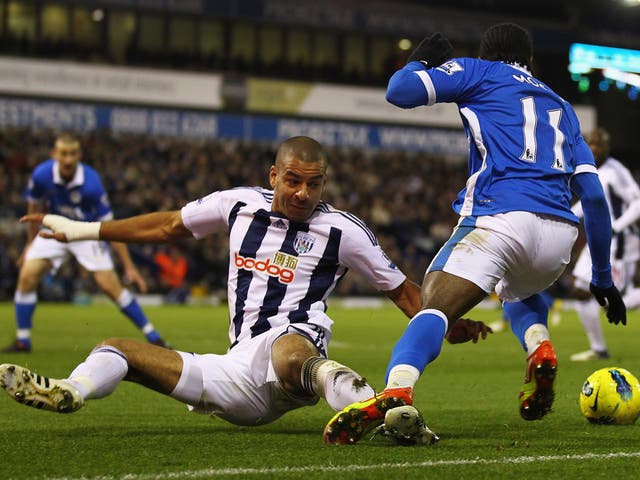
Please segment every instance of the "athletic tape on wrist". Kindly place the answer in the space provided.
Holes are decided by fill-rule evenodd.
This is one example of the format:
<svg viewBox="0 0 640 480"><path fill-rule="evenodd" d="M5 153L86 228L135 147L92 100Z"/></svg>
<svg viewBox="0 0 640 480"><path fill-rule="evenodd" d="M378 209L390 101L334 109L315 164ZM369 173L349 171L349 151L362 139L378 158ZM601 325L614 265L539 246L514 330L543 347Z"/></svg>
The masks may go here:
<svg viewBox="0 0 640 480"><path fill-rule="evenodd" d="M64 233L68 241L85 240L99 240L99 235L101 223L99 222L87 222L75 221L59 215L48 214L43 217L42 224L50 229L55 233Z"/></svg>

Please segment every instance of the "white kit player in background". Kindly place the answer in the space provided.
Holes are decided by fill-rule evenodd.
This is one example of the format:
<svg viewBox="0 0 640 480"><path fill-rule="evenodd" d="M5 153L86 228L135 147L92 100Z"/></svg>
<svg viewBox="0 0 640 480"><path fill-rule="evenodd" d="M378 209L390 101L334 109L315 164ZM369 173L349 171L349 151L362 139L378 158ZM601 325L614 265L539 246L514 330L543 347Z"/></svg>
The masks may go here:
<svg viewBox="0 0 640 480"><path fill-rule="evenodd" d="M294 137L281 144L269 173L272 190L245 187L215 192L176 211L160 212L107 222L76 222L54 215L29 215L22 220L41 222L54 232L46 235L64 241L95 239L155 243L194 237L200 239L215 231L229 231L229 271L228 292L230 348L226 354L198 354L168 350L128 339L111 339L99 344L81 364L64 380L47 379L16 365L0 365L0 385L19 402L55 411L68 412L77 410L89 399L101 398L111 393L122 380L134 381L188 404L192 410L216 415L234 424L257 425L271 422L289 410L316 403L321 396L336 410L373 395L373 389L352 369L326 358L332 323L326 312L326 299L348 269L353 269L384 293L408 316L415 314L421 305L419 287L405 277L382 250L373 234L360 219L320 201L326 182L327 157L321 145L310 137ZM447 340L453 343L484 338L489 330L483 323L464 319L456 322Z"/></svg>
<svg viewBox="0 0 640 480"><path fill-rule="evenodd" d="M611 247L611 260L613 280L618 290L622 292L625 303L630 309L640 304L638 291L631 289L637 262L640 258L640 240L638 228L635 224L640 217L640 188L630 172L620 161L610 156L610 133L600 127L590 133L586 139L594 155L599 177L608 203L613 233ZM575 307L589 340L589 350L573 354L570 359L574 361L584 361L609 358L609 353L600 321L598 302L589 294L589 284L591 276L591 256L586 245L581 252L573 270L574 284ZM571 210L579 217L583 216L581 202L577 202Z"/></svg>
<svg viewBox="0 0 640 480"><path fill-rule="evenodd" d="M95 239L73 244L65 244L54 239L38 236L38 225L29 224L28 240L20 260L20 270L14 300L17 329L16 340L1 352L6 353L26 353L32 351L31 334L33 318L37 301L37 288L44 275L51 270L56 271L68 257L72 256L87 270L91 272L98 286L145 335L148 341L160 346L167 346L145 315L132 293L122 285L116 274L108 243ZM111 208L99 174L91 167L81 161L82 151L79 139L74 134L64 133L56 138L51 158L35 167L27 188L28 213L47 212L75 220L92 221L110 220L113 216ZM118 255L123 265L126 277L137 285L142 292L147 291L146 283L131 260L126 244L112 242L111 245Z"/></svg>

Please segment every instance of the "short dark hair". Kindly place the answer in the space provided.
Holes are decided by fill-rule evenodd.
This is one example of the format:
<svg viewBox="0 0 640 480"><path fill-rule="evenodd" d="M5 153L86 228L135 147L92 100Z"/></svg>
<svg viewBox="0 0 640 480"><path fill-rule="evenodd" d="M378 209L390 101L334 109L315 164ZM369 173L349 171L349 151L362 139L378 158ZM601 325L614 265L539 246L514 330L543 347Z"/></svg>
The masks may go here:
<svg viewBox="0 0 640 480"><path fill-rule="evenodd" d="M328 163L328 157L326 152L320 143L310 137L304 136L296 136L284 141L280 146L277 152L275 165L280 165L285 158L292 156L296 157L301 161L305 163L310 162L322 162L323 171L327 169Z"/></svg>
<svg viewBox="0 0 640 480"><path fill-rule="evenodd" d="M491 26L487 29L482 37L480 45L479 58L492 61L501 61L512 64L518 64L521 66L530 68L531 59L533 54L532 42L529 33L519 25L511 23L502 23Z"/></svg>
<svg viewBox="0 0 640 480"><path fill-rule="evenodd" d="M62 143L68 144L72 143L76 143L80 144L80 141L78 136L72 132L64 131L66 132L62 132L56 136L55 140L56 142L60 141Z"/></svg>

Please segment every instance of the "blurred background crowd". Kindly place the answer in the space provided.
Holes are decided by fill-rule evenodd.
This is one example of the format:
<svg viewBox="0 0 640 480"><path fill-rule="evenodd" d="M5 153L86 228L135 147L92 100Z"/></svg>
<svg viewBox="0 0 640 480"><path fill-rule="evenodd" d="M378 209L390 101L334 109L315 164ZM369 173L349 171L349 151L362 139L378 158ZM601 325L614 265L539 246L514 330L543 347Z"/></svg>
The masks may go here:
<svg viewBox="0 0 640 480"><path fill-rule="evenodd" d="M449 234L456 217L451 208L451 203L466 179L466 166L437 156L418 153L335 148L330 150L329 180L324 199L334 207L352 212L368 223L391 258L414 280L419 280L433 254ZM274 159L277 145L226 140L190 142L182 140L138 135L114 135L107 132L91 132L81 136L85 162L100 171L116 219L153 211L175 209L210 192L244 185L268 187L268 170ZM33 168L48 157L55 135L51 130L0 129L0 279L0 299L12 299L17 274L16 262L26 241L26 228L16 220L27 211L24 192ZM144 273L152 292L165 293L169 301L182 302L188 294L203 295L209 292L222 292L227 287L227 237L223 232L198 241L188 241L172 246L130 245L133 258ZM75 262L67 262L55 276L49 276L42 286L42 298L52 300L81 300L82 295L96 291L91 279ZM348 275L339 286L340 294L365 294L371 291L359 278Z"/></svg>
<svg viewBox="0 0 640 480"><path fill-rule="evenodd" d="M383 104L383 86L424 36L440 30L452 40L455 56L476 56L481 31L499 21L517 21L531 31L535 47L534 73L570 102L593 107L599 124L613 132L614 154L633 169L640 153L637 140L639 79L613 81L598 68L570 73L567 56L575 42L640 50L638 2L587 0L516 2L508 0L378 0L374 2L291 0L131 0L0 0L0 83L0 193L0 300L12 299L17 275L16 262L26 241L26 228L16 222L26 209L24 191L34 166L48 158L55 132L49 130L9 127L19 125L39 126L37 115L27 116L15 101L72 100L78 103L59 104L56 111L63 117L87 100L149 107L153 102L124 96L120 99L88 98L68 89L63 96L54 92L72 76L57 76L69 65L97 66L95 71L111 72L128 67L145 67L156 79L171 71L208 73L220 76L222 101L212 112L240 115L250 112L271 115L291 115L298 98L277 97L269 108L249 103L249 81L259 76L288 82L281 90L306 91L319 82L367 92L378 86ZM324 199L335 207L353 212L371 226L385 250L410 277L417 282L456 220L450 205L467 178L465 160L426 153L330 147L330 181ZM277 144L221 139L212 133L209 140L188 140L154 134L127 135L84 125L81 138L86 162L101 173L116 219L150 211L174 209L213 191L243 185L267 185L267 171L273 160ZM227 247L224 233L198 241L188 241L172 246L129 246L133 257L144 273L152 292L161 293L171 302L226 291ZM82 301L96 290L89 277L72 261L41 285L41 299ZM337 289L342 295L372 293L358 278L347 275ZM25 71L52 90L31 90ZM204 106L190 104L182 107L205 112ZM371 117L372 123L386 122L384 117ZM50 78L38 70L47 65ZM430 133L448 126L435 124ZM342 115L336 119L360 120ZM56 116L44 109L43 116ZM176 104L161 102L158 107Z"/></svg>

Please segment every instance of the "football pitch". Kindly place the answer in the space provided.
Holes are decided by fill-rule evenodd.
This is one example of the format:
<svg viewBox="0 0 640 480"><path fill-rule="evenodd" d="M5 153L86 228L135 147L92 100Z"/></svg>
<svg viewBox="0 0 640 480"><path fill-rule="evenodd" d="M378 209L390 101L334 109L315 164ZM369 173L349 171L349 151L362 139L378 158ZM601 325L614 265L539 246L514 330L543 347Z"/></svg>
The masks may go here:
<svg viewBox="0 0 640 480"><path fill-rule="evenodd" d="M442 437L437 445L402 447L380 438L350 446L324 446L320 432L333 412L323 401L314 407L293 411L268 426L239 427L202 415L188 413L183 404L134 384L122 383L112 396L89 402L85 408L69 416L25 408L0 391L0 479L182 479L231 478L266 479L320 478L343 479L447 478L470 479L533 479L636 478L640 459L640 424L628 426L591 426L579 413L578 396L583 380L595 369L618 365L640 375L640 315L631 312L628 327L604 325L613 359L588 363L570 363L568 355L587 348L586 338L574 313L565 311L560 325L550 327L559 360L554 411L541 421L525 422L518 414L517 396L524 376L525 354L511 333L496 333L480 344L445 345L439 359L425 370L416 390L415 405L423 412L428 426ZM101 339L116 336L142 338L135 328L110 305L80 306L41 304L36 311L33 335L34 351L30 354L0 354L0 363L19 363L50 377L65 377ZM407 321L393 308L345 309L330 306L328 313L336 322L329 356L358 370L377 388L382 388L385 368L392 347ZM223 353L228 345L226 308L164 306L145 309L163 336L178 350ZM13 306L0 303L0 346L10 343L14 336ZM470 317L490 322L501 315L497 310L474 310Z"/></svg>

